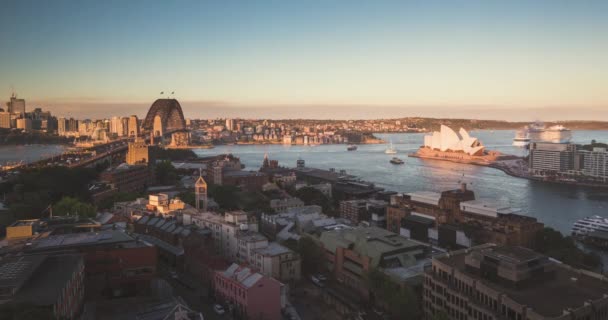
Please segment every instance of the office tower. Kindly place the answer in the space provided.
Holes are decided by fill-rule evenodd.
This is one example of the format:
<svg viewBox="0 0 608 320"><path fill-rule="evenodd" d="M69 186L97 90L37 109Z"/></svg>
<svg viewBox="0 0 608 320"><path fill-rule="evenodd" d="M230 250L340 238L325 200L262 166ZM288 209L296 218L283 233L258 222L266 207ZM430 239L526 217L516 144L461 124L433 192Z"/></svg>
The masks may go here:
<svg viewBox="0 0 608 320"><path fill-rule="evenodd" d="M14 93L11 97L10 102L7 103L8 108L7 112L15 114L25 115L25 100L23 99L18 99Z"/></svg>
<svg viewBox="0 0 608 320"><path fill-rule="evenodd" d="M226 129L230 131L233 131L234 129L234 119L226 119Z"/></svg>
<svg viewBox="0 0 608 320"><path fill-rule="evenodd" d="M0 128L4 128L9 129L11 128L11 114L8 112L0 112Z"/></svg>
<svg viewBox="0 0 608 320"><path fill-rule="evenodd" d="M57 125L58 135L65 135L67 132L67 119L63 117L59 117L57 121Z"/></svg>

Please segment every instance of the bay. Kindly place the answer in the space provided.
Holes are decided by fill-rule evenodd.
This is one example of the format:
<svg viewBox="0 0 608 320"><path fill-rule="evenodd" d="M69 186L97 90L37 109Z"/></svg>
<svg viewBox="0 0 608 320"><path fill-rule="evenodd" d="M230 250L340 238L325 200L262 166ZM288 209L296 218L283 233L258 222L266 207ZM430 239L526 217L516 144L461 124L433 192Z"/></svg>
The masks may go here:
<svg viewBox="0 0 608 320"><path fill-rule="evenodd" d="M240 158L247 170L258 170L266 153L270 159L278 160L280 166L295 167L298 159L304 159L307 167L342 170L386 189L401 192L430 191L442 191L457 188L461 182L466 182L475 193L477 198L487 198L520 209L522 214L535 217L547 225L568 234L575 220L592 215L608 216L608 189L597 189L585 187L551 184L512 177L496 169L471 165L406 157L408 153L415 152L422 143L424 134L376 134L387 142L391 140L398 152L397 156L405 161L404 165L396 166L388 162L394 155L384 154L387 144L367 145L359 145L357 151L348 152L345 145L292 146L278 145L236 145L218 146L212 149L194 149L198 156L204 156L231 153ZM526 151L511 145L515 132L511 130L480 130L471 132L472 136L479 138L488 149L516 155L524 155ZM573 143L589 143L593 138L599 142L608 142L608 131L577 131L573 133Z"/></svg>

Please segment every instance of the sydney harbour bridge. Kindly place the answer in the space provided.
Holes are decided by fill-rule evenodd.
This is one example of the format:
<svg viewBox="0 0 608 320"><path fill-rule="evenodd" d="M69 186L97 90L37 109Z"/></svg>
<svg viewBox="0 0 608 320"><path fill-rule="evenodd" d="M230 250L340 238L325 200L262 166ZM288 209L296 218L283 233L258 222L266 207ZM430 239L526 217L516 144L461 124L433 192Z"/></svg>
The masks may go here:
<svg viewBox="0 0 608 320"><path fill-rule="evenodd" d="M163 142L167 139L171 139L170 145L175 146L188 146L190 134L186 127L186 123L181 106L176 99L168 98L162 98L156 100L151 106L142 124L142 128L145 134L149 134L150 138L154 140L150 142Z"/></svg>

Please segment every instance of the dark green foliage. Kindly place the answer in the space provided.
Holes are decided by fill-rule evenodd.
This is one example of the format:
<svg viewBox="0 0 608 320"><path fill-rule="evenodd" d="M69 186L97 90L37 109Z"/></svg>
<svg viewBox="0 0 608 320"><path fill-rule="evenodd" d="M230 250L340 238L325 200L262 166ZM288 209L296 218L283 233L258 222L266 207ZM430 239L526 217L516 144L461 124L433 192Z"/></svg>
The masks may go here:
<svg viewBox="0 0 608 320"><path fill-rule="evenodd" d="M167 160L174 161L187 160L196 159L197 157L196 153L189 149L169 149L155 148L154 152L154 158L161 160Z"/></svg>
<svg viewBox="0 0 608 320"><path fill-rule="evenodd" d="M304 273L311 274L321 272L326 263L325 258L325 252L323 248L319 245L312 239L308 237L304 236L299 240L298 245L298 251L301 257L302 263L302 270Z"/></svg>
<svg viewBox="0 0 608 320"><path fill-rule="evenodd" d="M170 161L161 161L155 165L155 172L156 182L161 185L172 185L176 183L178 179L178 176L176 170L173 166Z"/></svg>
<svg viewBox="0 0 608 320"><path fill-rule="evenodd" d="M263 193L259 192L240 192L238 196L239 207L246 211L271 212L272 210L270 207L270 201Z"/></svg>
<svg viewBox="0 0 608 320"><path fill-rule="evenodd" d="M43 216L42 212L49 204L58 202L64 197L71 197L86 202L90 201L90 194L88 190L88 184L97 178L97 174L94 169L80 168L50 167L26 170L20 174L16 180L10 187L10 192L6 195L11 214L17 219L39 218Z"/></svg>
<svg viewBox="0 0 608 320"><path fill-rule="evenodd" d="M390 279L385 273L377 269L371 269L366 275L366 281L369 289L374 296L376 301L380 304L388 308L389 313L396 319L419 319L421 315L421 312L417 295L413 290L406 286L401 287Z"/></svg>
<svg viewBox="0 0 608 320"><path fill-rule="evenodd" d="M82 202L75 198L69 197L65 197L53 205L53 215L61 216L70 215L78 215L84 217L95 217L96 213L96 210L94 206L90 204Z"/></svg>
<svg viewBox="0 0 608 320"><path fill-rule="evenodd" d="M98 208L103 210L112 208L115 202L135 201L138 197L142 197L143 195L141 194L125 192L121 192L113 195L103 200L98 204Z"/></svg>
<svg viewBox="0 0 608 320"><path fill-rule="evenodd" d="M51 309L25 304L8 304L4 305L0 305L0 319L13 320L52 320L56 319Z"/></svg>
<svg viewBox="0 0 608 320"><path fill-rule="evenodd" d="M569 236L565 237L558 231L548 227L546 227L536 234L533 249L538 252L559 260L569 265L579 268L594 269L600 266L601 261L597 254L591 253L587 253L577 247L573 239Z"/></svg>
<svg viewBox="0 0 608 320"><path fill-rule="evenodd" d="M295 196L302 200L306 205L317 205L322 207L324 213L329 214L333 211L331 200L320 191L314 188L310 187L305 187L300 189L295 192Z"/></svg>
<svg viewBox="0 0 608 320"><path fill-rule="evenodd" d="M214 199L218 204L220 208L227 210L232 210L238 208L238 195L239 189L234 186L210 185L208 189L208 196Z"/></svg>
<svg viewBox="0 0 608 320"><path fill-rule="evenodd" d="M178 194L177 193L177 197L181 199L184 203L188 204L194 207L196 206L196 197L194 192L189 191L185 191Z"/></svg>

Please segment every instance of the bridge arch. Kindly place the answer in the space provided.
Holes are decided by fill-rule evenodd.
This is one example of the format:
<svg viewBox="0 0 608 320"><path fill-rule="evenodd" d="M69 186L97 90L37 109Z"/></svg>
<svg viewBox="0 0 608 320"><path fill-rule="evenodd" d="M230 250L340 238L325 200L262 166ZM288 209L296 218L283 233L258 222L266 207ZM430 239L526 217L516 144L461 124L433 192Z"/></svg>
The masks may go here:
<svg viewBox="0 0 608 320"><path fill-rule="evenodd" d="M142 126L144 130L151 131L159 131L163 134L170 132L187 129L186 128L185 120L181 106L176 99L157 99L150 108L145 118Z"/></svg>

